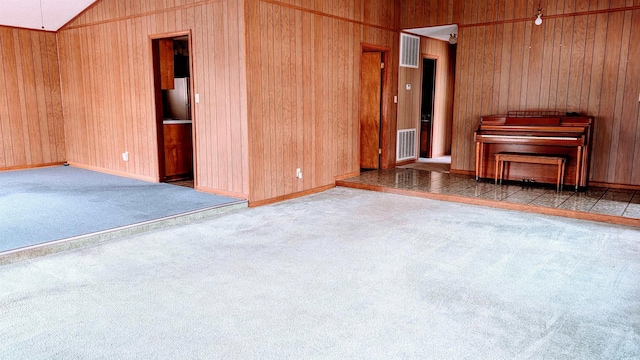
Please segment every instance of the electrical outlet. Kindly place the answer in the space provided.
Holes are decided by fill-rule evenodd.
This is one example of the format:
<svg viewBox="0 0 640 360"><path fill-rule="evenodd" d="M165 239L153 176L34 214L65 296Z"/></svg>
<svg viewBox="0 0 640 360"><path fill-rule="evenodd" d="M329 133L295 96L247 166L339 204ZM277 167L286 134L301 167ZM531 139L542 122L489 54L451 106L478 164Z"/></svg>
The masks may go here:
<svg viewBox="0 0 640 360"><path fill-rule="evenodd" d="M122 153L122 157L123 161L129 161L129 155L128 151L126 151Z"/></svg>

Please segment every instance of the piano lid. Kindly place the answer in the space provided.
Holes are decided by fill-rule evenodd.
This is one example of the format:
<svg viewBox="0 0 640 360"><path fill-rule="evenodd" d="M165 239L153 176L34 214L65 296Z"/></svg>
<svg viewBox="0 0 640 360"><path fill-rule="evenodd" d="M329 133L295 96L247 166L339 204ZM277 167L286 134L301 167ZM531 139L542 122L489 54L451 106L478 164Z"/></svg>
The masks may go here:
<svg viewBox="0 0 640 360"><path fill-rule="evenodd" d="M494 115L482 116L480 122L481 127L489 125L501 126L505 130L511 127L515 130L519 127L524 128L547 128L547 131L558 131L557 127L575 126L582 127L591 125L591 118L587 116L579 116L577 113L567 114L567 116L561 116L558 111L540 111L521 110L517 111L510 111L505 115Z"/></svg>
<svg viewBox="0 0 640 360"><path fill-rule="evenodd" d="M533 134L538 133L542 134L555 133L576 133L581 134L585 132L585 127L588 125L568 126L543 126L535 125L537 126L519 125L493 125L495 124L488 125L480 124L478 131L480 133L501 133L505 132L514 133Z"/></svg>

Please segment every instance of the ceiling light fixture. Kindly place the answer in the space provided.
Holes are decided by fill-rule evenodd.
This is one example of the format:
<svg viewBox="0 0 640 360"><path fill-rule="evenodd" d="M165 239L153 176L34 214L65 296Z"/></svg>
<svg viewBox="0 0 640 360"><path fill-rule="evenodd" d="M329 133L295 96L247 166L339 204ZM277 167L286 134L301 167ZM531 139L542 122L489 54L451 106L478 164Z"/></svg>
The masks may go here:
<svg viewBox="0 0 640 360"><path fill-rule="evenodd" d="M456 44L457 44L458 41L457 34L450 34L450 37L448 42L453 45Z"/></svg>
<svg viewBox="0 0 640 360"><path fill-rule="evenodd" d="M542 24L542 12L541 3L539 3L538 8L538 13L536 16L536 20L535 18L534 24L538 26Z"/></svg>

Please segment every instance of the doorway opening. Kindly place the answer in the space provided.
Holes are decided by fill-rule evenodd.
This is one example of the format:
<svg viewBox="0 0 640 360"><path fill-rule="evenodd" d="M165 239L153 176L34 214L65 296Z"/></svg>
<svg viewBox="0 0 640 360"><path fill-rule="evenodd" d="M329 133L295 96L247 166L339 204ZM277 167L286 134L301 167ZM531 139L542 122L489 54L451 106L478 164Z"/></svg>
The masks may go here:
<svg viewBox="0 0 640 360"><path fill-rule="evenodd" d="M437 59L424 57L422 61L423 65L421 101L420 143L420 158L432 158L432 138L433 114L435 97L436 83L436 73Z"/></svg>
<svg viewBox="0 0 640 360"><path fill-rule="evenodd" d="M421 36L421 52L422 56L419 62L420 72L416 75L422 82L420 88L421 94L415 97L416 103L411 117L419 134L416 137L417 163L431 162L450 163L455 161L455 153L452 160L453 120L453 112L455 89L456 41L459 27L455 24L421 28L403 29L404 32Z"/></svg>
<svg viewBox="0 0 640 360"><path fill-rule="evenodd" d="M192 84L191 79L192 69L190 32L185 32L165 35L152 38L153 67L154 75L154 89L156 105L156 118L157 132L159 181L194 188L194 130L193 123L194 119L192 107Z"/></svg>

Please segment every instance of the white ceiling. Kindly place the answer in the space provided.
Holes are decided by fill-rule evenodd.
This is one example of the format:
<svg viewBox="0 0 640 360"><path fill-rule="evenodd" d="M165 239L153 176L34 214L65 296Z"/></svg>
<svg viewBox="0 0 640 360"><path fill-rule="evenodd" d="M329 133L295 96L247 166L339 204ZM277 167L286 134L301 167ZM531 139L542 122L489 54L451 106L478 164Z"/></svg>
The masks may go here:
<svg viewBox="0 0 640 360"><path fill-rule="evenodd" d="M41 30L43 25L45 30L56 31L97 0L0 0L0 25L34 29Z"/></svg>
<svg viewBox="0 0 640 360"><path fill-rule="evenodd" d="M422 36L433 38L445 41L449 40L451 34L458 34L458 26L454 24L455 25L449 25L429 27L424 28L404 29L403 32L409 33Z"/></svg>

